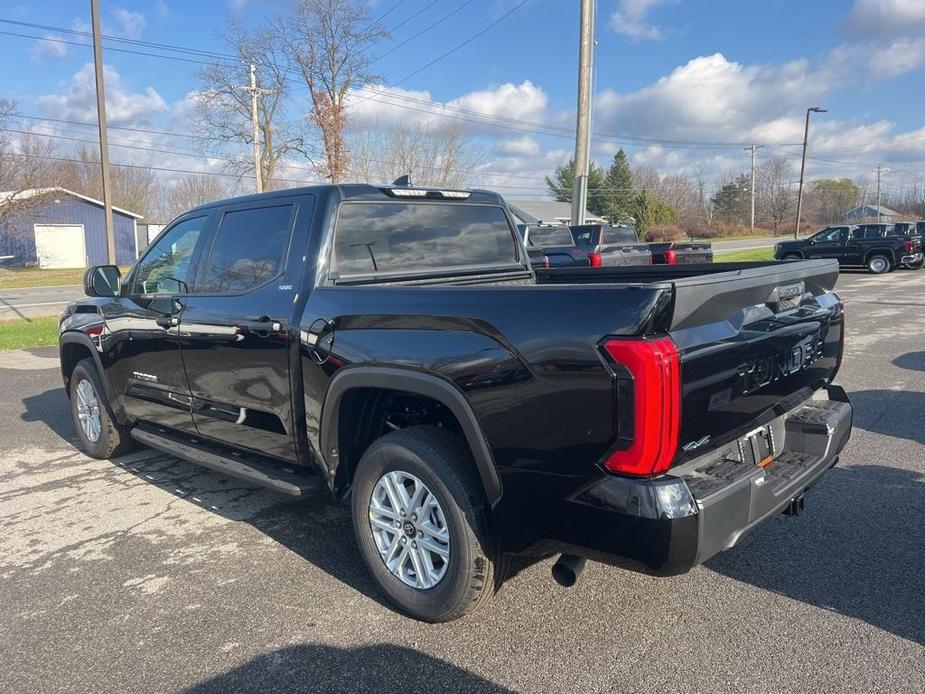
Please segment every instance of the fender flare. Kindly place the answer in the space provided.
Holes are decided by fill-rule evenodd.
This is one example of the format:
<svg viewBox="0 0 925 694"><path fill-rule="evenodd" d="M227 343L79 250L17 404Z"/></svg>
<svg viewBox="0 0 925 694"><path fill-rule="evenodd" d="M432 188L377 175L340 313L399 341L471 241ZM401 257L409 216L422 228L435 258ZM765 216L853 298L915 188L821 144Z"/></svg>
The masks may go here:
<svg viewBox="0 0 925 694"><path fill-rule="evenodd" d="M88 335L78 330L68 330L61 334L59 341L59 355L63 346L67 344L78 344L86 348L92 356L99 378L106 390L106 405L112 417L121 424L127 424L124 412L114 404L116 400L112 386L102 362L101 356L97 346ZM68 378L64 372L64 363L62 359L60 366L62 378L67 389L69 385Z"/></svg>
<svg viewBox="0 0 925 694"><path fill-rule="evenodd" d="M356 366L342 369L332 379L325 398L322 410L319 439L323 456L328 459L332 451L337 451L339 437L339 413L342 397L348 391L355 388L378 388L403 391L431 398L443 404L453 413L460 425L474 459L487 499L493 508L502 496L501 482L489 446L471 406L461 391L453 384L435 375L409 369L388 367Z"/></svg>

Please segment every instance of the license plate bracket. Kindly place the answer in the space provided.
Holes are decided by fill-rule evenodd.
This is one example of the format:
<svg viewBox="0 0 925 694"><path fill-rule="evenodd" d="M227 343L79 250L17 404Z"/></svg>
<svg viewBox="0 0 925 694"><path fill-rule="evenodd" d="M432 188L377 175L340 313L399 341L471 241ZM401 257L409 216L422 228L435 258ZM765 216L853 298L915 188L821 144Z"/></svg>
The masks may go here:
<svg viewBox="0 0 925 694"><path fill-rule="evenodd" d="M765 426L751 432L745 436L741 447L744 462L751 464L758 467L766 467L772 463L774 458L774 441L769 427Z"/></svg>

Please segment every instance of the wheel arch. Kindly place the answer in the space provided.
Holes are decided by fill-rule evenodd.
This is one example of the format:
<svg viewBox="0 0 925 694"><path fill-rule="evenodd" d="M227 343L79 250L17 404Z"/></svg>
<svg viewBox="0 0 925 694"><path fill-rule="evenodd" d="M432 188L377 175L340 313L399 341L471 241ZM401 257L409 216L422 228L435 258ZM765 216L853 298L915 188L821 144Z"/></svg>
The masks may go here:
<svg viewBox="0 0 925 694"><path fill-rule="evenodd" d="M358 366L343 369L336 374L329 387L322 409L319 437L320 451L332 475L341 464L339 449L341 438L341 412L345 396L352 391L365 389L395 391L430 399L444 406L455 418L472 455L488 502L493 506L500 500L502 492L500 479L487 441L476 416L464 395L455 385L435 375L403 368Z"/></svg>
<svg viewBox="0 0 925 694"><path fill-rule="evenodd" d="M109 386L105 378L99 353L89 336L79 331L66 331L60 336L59 345L60 368L65 387L69 393L70 379L74 369L79 362L88 357L93 359L100 377L108 391Z"/></svg>

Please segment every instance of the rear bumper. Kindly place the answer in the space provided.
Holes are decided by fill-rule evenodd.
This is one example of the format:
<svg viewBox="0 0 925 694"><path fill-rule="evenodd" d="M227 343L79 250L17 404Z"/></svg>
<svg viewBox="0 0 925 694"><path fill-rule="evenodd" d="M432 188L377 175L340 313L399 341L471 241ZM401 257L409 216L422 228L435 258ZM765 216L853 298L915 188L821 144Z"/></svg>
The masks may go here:
<svg viewBox="0 0 925 694"><path fill-rule="evenodd" d="M743 534L772 515L783 512L794 498L799 497L838 461L838 455L849 439L852 426L852 409L844 390L837 386L831 386L768 424L774 447L774 462L762 469L749 460L743 446L750 445L744 437L722 449L672 469L670 474L652 480L608 476L579 491L572 499L577 529L613 528L611 533L591 532L563 545L565 549L588 557L660 575L682 574L720 551L733 547Z"/></svg>
<svg viewBox="0 0 925 694"><path fill-rule="evenodd" d="M923 258L923 253L917 253L909 254L902 256L901 261L902 264L912 264L922 262Z"/></svg>

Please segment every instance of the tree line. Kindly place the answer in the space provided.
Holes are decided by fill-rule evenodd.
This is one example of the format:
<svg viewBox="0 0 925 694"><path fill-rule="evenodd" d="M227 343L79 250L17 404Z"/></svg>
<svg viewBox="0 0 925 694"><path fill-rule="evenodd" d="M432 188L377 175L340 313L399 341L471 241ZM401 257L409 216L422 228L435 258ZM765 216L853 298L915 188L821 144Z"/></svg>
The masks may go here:
<svg viewBox="0 0 925 694"><path fill-rule="evenodd" d="M662 175L647 165L631 166L623 149L619 149L606 171L592 160L589 172L588 211L615 223L633 223L640 232L655 235L663 232L670 236L680 236L687 233L699 236L721 235L747 232L751 222L751 171L724 173L714 185L707 184L703 168L691 174ZM796 213L798 171L786 158L767 159L755 168L755 225L761 231L788 233L792 231ZM845 212L860 204L876 202L871 189L860 186L849 177L816 179L805 182L802 218L803 225L811 227L841 222ZM907 217L925 217L925 184L916 183L896 191L883 192L881 203ZM574 161L569 161L546 177L548 192L556 200L570 202L574 183Z"/></svg>

